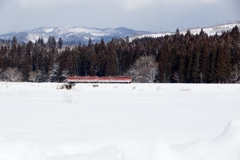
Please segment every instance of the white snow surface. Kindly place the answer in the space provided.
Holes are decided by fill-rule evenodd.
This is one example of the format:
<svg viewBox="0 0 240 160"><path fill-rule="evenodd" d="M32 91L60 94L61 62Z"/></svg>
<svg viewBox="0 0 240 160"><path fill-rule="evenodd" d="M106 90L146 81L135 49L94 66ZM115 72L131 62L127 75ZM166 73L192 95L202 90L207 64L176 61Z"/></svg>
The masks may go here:
<svg viewBox="0 0 240 160"><path fill-rule="evenodd" d="M54 83L14 83L0 82L0 160L240 160L240 84L78 84L71 90L63 90L57 89L60 84Z"/></svg>

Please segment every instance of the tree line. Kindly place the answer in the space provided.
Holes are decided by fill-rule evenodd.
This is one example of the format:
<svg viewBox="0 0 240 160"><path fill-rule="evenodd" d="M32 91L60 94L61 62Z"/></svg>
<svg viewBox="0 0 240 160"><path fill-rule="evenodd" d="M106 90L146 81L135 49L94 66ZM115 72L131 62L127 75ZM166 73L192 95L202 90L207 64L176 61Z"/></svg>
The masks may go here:
<svg viewBox="0 0 240 160"><path fill-rule="evenodd" d="M186 34L180 34L178 28L175 34L157 38L153 38L147 37L134 40L130 42L128 36L124 39L120 39L113 38L109 43L105 43L103 39L98 43L92 43L90 38L87 45L81 45L81 43L77 46L72 47L68 46L63 47L62 38L57 41L51 35L46 43L41 37L34 43L30 41L26 44L19 44L15 36L11 41L0 40L0 80L5 81L55 82L63 82L69 76L120 76L125 75L132 76L134 82L148 82L171 83L236 83L240 81L240 38L239 29L236 25L231 31L225 32L219 35L209 36L202 29L199 34L193 35L188 30Z"/></svg>

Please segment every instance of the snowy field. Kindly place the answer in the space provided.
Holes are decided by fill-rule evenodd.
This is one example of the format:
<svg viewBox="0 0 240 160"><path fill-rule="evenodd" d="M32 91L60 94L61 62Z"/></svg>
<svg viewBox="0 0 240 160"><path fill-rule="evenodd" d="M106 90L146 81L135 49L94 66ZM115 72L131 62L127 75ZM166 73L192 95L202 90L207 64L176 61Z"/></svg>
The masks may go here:
<svg viewBox="0 0 240 160"><path fill-rule="evenodd" d="M206 84L202 85L198 84L98 84L98 86L93 86L93 84L78 84L71 90L61 90L56 87L60 84L52 83L12 83L0 82L0 160L240 160L240 85L234 84Z"/></svg>

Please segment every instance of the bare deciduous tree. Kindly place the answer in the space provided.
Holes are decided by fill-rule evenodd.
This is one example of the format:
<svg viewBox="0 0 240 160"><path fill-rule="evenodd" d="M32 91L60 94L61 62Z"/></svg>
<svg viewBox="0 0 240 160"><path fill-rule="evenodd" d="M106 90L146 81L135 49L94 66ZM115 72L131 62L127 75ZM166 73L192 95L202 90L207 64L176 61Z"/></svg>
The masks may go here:
<svg viewBox="0 0 240 160"><path fill-rule="evenodd" d="M232 72L231 73L229 80L230 82L235 83L240 83L240 69L239 68L240 66L236 65L232 68L234 68Z"/></svg>
<svg viewBox="0 0 240 160"><path fill-rule="evenodd" d="M4 78L3 71L0 67L0 80L3 80Z"/></svg>
<svg viewBox="0 0 240 160"><path fill-rule="evenodd" d="M39 70L35 70L37 71L33 71L29 73L29 76L28 81L35 82L39 82L40 79L42 79L43 75L41 71Z"/></svg>
<svg viewBox="0 0 240 160"><path fill-rule="evenodd" d="M152 64L148 66L144 69L143 70L141 74L142 76L143 74L142 78L142 82L149 83L154 83L156 79L156 77L158 74L158 63L152 63Z"/></svg>
<svg viewBox="0 0 240 160"><path fill-rule="evenodd" d="M152 83L154 82L158 73L158 65L155 61L155 60L154 56L143 56L136 60L136 61L130 68L126 73L125 75L130 76L132 77L133 81L133 82Z"/></svg>
<svg viewBox="0 0 240 160"><path fill-rule="evenodd" d="M17 82L22 80L22 73L16 68L7 68L3 73L4 78L6 81L13 82Z"/></svg>

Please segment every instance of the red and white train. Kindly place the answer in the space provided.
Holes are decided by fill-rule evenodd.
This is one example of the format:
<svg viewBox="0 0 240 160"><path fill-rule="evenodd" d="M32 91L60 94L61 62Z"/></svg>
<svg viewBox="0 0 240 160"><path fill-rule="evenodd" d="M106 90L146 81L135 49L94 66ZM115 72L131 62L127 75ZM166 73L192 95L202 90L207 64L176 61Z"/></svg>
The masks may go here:
<svg viewBox="0 0 240 160"><path fill-rule="evenodd" d="M71 76L73 77L68 77L67 80L68 83L130 83L132 82L132 78L131 77L123 76L108 76L104 77L92 76Z"/></svg>

